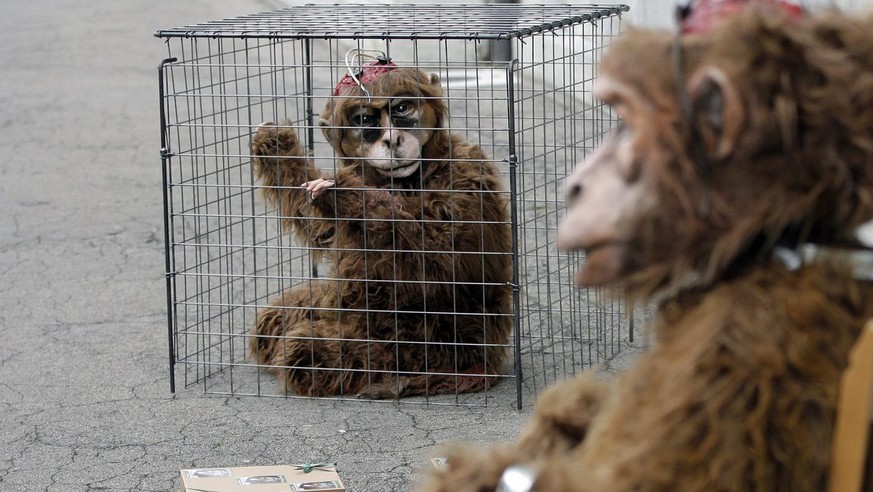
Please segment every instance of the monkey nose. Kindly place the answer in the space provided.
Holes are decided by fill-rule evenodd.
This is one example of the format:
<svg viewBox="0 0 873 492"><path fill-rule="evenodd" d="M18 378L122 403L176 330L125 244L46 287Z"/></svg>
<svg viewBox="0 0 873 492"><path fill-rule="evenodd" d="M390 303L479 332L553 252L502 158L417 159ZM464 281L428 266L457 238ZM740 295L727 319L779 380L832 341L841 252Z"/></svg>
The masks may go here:
<svg viewBox="0 0 873 492"><path fill-rule="evenodd" d="M383 144L387 147L393 150L399 147L401 143L402 139L402 135L398 132L391 130L389 130L384 133L383 138Z"/></svg>

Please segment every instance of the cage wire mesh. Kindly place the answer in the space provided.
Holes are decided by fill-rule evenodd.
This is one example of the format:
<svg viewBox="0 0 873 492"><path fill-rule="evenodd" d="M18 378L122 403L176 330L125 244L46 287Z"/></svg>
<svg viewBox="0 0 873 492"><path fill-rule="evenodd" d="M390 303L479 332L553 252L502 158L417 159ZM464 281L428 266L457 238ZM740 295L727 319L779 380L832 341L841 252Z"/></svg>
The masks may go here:
<svg viewBox="0 0 873 492"><path fill-rule="evenodd" d="M399 386L416 378L425 380L425 393L401 401L457 405L484 405L505 401L521 406L524 395L535 395L548 384L615 356L633 326L624 305L604 289L579 289L572 284L580 255L558 253L555 244L556 227L562 214L565 177L617 122L615 116L590 97L600 55L620 29L625 5L366 5L308 5L156 32L167 43L168 57L159 66L171 387L180 375L183 385L216 394L295 397L300 395L267 371L269 364L251 355L250 340L319 342L317 333L253 335L259 312L276 309L277 316L315 322L314 306L287 305L275 300L290 289L307 292L326 281L327 290L341 291L343 282L361 282L373 303L353 308L338 302L323 309L337 326L354 317L365 331L340 331L328 336L340 346L338 357L352 358L357 346L370 354L341 372L312 353L280 370L347 378L331 398L380 397L372 382L387 381ZM504 217L466 221L481 228L509 229L515 241L508 250L480 254L501 256L513 269L505 283L513 299L508 309L490 309L482 292L501 283L483 272L446 278L479 289L442 290L461 297L475 291L482 299L471 308L452 310L463 298L433 307L419 301L415 308L381 303L366 274L350 281L329 259L344 254L333 242L314 247L281 227L289 219L265 199L250 146L261 122L276 122L295 131L312 164L331 177L344 163L318 129L319 115L350 68L346 55L352 50L379 50L400 67L411 67L439 75L450 130L483 150L487 157L458 164L496 168L503 184L500 190L476 190L477 204L496 197L508 204ZM481 357L490 349L508 353L501 367L484 369L493 376L475 392L467 392L461 383L428 386L428 381L463 379L483 369L469 370L457 361L437 367L427 363L435 352ZM469 321L482 333L503 322L512 325L512 338L478 337L472 342L449 333L435 339L429 329L453 330ZM424 262L431 257L476 254L455 245L434 252L421 245L415 251L369 251ZM375 324L393 320L423 319L420 334L380 333ZM424 348L405 355L425 359L424 365L406 365L401 352L410 347ZM375 365L370 352L388 351L389 365ZM401 221L364 216L358 222L382 220L391 228L402 227ZM410 279L378 278L395 288ZM366 243L351 248L366 255ZM355 222L340 216L333 225ZM427 222L423 209L413 220ZM366 194L364 187L346 192ZM430 164L423 159L420 174Z"/></svg>

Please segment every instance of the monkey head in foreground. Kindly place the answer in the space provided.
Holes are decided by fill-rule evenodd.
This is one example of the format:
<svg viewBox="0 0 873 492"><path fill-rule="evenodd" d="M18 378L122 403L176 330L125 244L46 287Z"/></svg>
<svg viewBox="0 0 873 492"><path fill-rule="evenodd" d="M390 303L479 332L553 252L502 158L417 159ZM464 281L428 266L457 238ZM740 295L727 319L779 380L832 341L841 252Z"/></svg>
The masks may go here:
<svg viewBox="0 0 873 492"><path fill-rule="evenodd" d="M873 218L873 17L835 13L807 14L782 1L701 1L693 4L677 32L631 29L614 42L602 62L595 95L620 114L622 125L568 177L567 213L557 232L560 248L586 252L576 280L586 286L617 285L632 299L655 304L651 348L612 381L604 382L589 374L556 385L541 396L532 420L517 442L483 449L460 446L448 453L448 466L431 476L424 491L508 490L625 492L658 491L820 491L826 488L839 381L863 324L873 316L873 255L856 237L857 226Z"/></svg>

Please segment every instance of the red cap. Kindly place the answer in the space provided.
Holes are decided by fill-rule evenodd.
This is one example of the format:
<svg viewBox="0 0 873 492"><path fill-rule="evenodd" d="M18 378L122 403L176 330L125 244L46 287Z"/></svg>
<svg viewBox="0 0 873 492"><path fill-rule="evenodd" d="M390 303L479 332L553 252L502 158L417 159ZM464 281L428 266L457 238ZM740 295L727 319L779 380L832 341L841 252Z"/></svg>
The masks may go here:
<svg viewBox="0 0 873 492"><path fill-rule="evenodd" d="M800 19L805 12L800 6L784 0L697 0L684 9L681 15L681 29L683 33L698 33L707 31L723 18L728 15L737 12L747 5L754 3L768 5L785 12L793 19Z"/></svg>
<svg viewBox="0 0 873 492"><path fill-rule="evenodd" d="M368 63L361 67L355 74L361 85L366 84L372 81L388 72L398 67L388 59L378 59L380 60ZM344 89L358 86L358 84L350 74L346 74L337 84L333 92L333 96L338 96Z"/></svg>

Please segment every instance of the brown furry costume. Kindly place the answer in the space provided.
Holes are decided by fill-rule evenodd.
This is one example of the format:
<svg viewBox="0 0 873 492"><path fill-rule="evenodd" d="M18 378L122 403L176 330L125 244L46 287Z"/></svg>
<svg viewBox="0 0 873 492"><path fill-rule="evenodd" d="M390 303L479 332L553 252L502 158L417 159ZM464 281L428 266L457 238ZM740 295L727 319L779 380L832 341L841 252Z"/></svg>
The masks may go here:
<svg viewBox="0 0 873 492"><path fill-rule="evenodd" d="M370 99L356 86L337 86L342 95L329 101L320 122L339 159L335 176L327 178L313 165L292 128L263 124L253 138L254 165L267 199L278 206L286 230L293 231L302 243L318 249L333 265L325 279L313 280L291 288L259 312L250 347L259 362L284 379L289 389L300 394L318 396L347 394L380 398L483 390L497 380L485 376L501 373L511 326L511 244L507 202L497 166L480 149L444 128L447 111L437 77L412 68L397 68L365 82ZM406 171L405 152L417 170L409 176L388 177L374 165ZM316 182L327 183L326 192L313 196L300 186ZM374 154L390 156L373 161ZM423 373L444 372L446 376Z"/></svg>
<svg viewBox="0 0 873 492"><path fill-rule="evenodd" d="M711 30L676 37L666 32L631 30L611 48L602 65L599 96L621 114L625 127L574 172L568 192L568 214L559 231L559 245L588 252L577 279L588 286L614 282L639 299L659 298L652 349L609 385L586 375L557 385L541 396L532 422L517 442L484 450L461 446L449 454L447 468L429 479L423 491L494 491L507 466L525 466L536 480L531 490L616 492L643 491L825 491L839 379L862 326L873 314L873 286L868 273L854 269L847 253L869 255L852 234L857 226L873 217L873 17L859 18L836 14L793 19L779 11L754 5L726 18ZM675 64L678 41L682 65ZM680 94L688 94L684 112Z"/></svg>

